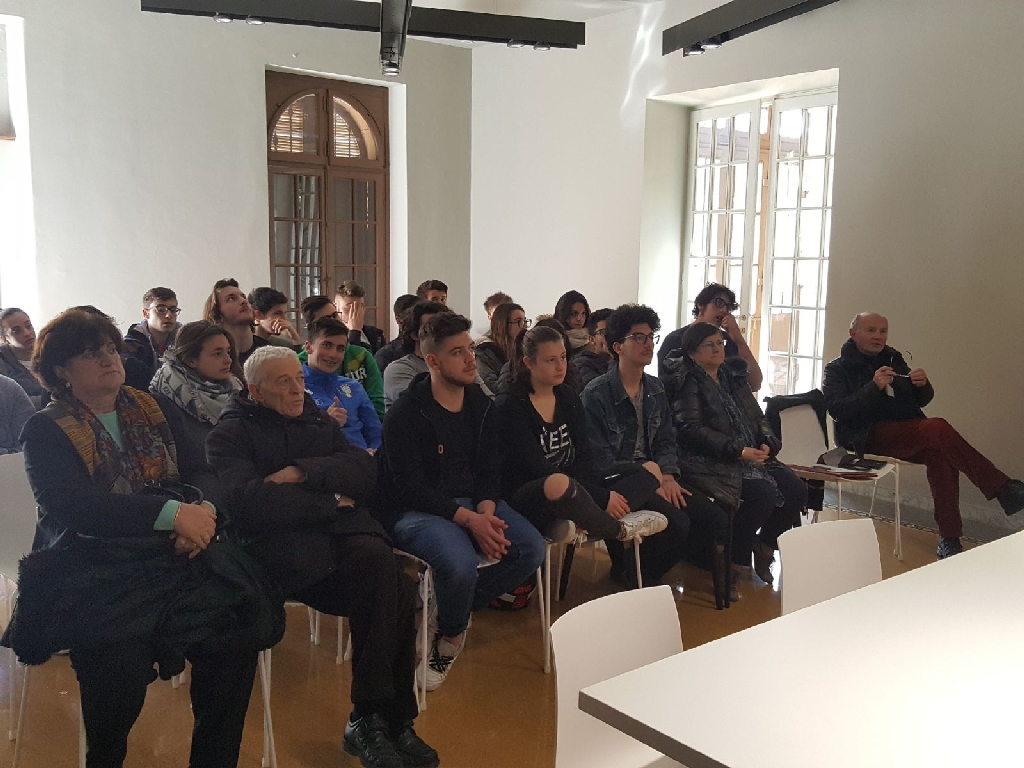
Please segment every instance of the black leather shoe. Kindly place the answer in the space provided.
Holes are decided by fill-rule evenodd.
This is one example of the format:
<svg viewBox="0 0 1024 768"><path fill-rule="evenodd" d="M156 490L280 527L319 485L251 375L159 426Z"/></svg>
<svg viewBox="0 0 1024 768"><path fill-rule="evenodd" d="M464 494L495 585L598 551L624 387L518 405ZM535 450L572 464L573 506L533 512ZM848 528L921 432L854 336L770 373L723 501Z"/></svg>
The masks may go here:
<svg viewBox="0 0 1024 768"><path fill-rule="evenodd" d="M350 718L345 728L342 745L345 752L358 758L364 768L403 768L406 764L398 752L390 737L387 724L379 714L371 714L354 721Z"/></svg>
<svg viewBox="0 0 1024 768"><path fill-rule="evenodd" d="M1012 515L1024 509L1024 482L1012 479L1004 484L997 497L1006 515Z"/></svg>
<svg viewBox="0 0 1024 768"><path fill-rule="evenodd" d="M964 550L960 538L946 537L941 538L936 552L937 558L941 560L960 553Z"/></svg>
<svg viewBox="0 0 1024 768"><path fill-rule="evenodd" d="M420 738L415 732L411 722L407 722L391 728L390 733L391 740L395 748L401 757L404 768L437 768L440 764L437 752Z"/></svg>

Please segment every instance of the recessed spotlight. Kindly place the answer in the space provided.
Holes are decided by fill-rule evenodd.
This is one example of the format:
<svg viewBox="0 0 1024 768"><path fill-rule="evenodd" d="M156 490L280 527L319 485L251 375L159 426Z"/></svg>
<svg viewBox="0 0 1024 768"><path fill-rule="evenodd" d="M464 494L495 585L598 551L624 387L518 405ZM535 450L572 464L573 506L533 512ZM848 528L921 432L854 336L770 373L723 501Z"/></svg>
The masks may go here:
<svg viewBox="0 0 1024 768"><path fill-rule="evenodd" d="M251 25L262 25L266 23L262 19L254 16L248 16L245 20L246 24Z"/></svg>
<svg viewBox="0 0 1024 768"><path fill-rule="evenodd" d="M552 46L548 43L544 42L536 42L533 46L534 50L541 51L550 51Z"/></svg>
<svg viewBox="0 0 1024 768"><path fill-rule="evenodd" d="M229 16L218 12L213 17L216 22L221 23L230 23L233 19Z"/></svg>
<svg viewBox="0 0 1024 768"><path fill-rule="evenodd" d="M400 65L394 62L382 61L381 67L382 69L382 74L387 77L396 77L400 75Z"/></svg>
<svg viewBox="0 0 1024 768"><path fill-rule="evenodd" d="M525 47L527 43L521 40L513 40L508 40L507 46L510 48L521 48Z"/></svg>
<svg viewBox="0 0 1024 768"><path fill-rule="evenodd" d="M713 50L722 47L722 42L721 38L716 36L709 39L700 44L705 51L709 50Z"/></svg>
<svg viewBox="0 0 1024 768"><path fill-rule="evenodd" d="M683 56L694 56L703 54L705 52L703 47L700 44L696 45L688 46L683 49Z"/></svg>

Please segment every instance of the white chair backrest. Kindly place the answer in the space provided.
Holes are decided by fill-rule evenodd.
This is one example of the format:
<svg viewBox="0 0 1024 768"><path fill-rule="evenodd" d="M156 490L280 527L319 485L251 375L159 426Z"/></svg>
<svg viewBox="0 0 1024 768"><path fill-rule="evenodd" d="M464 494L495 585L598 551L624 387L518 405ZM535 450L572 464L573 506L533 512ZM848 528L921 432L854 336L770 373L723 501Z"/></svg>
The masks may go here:
<svg viewBox="0 0 1024 768"><path fill-rule="evenodd" d="M625 768L651 764L659 758L660 754L578 709L579 690L683 651L678 615L670 587L664 585L655 587L617 593L587 602L569 611L552 625L551 630L556 669L557 697L557 721L556 768L611 766Z"/></svg>
<svg viewBox="0 0 1024 768"><path fill-rule="evenodd" d="M782 614L786 614L878 582L882 579L879 547L873 520L866 518L825 522L791 529L778 538L782 569Z"/></svg>
<svg viewBox="0 0 1024 768"><path fill-rule="evenodd" d="M18 575L18 565L21 558L30 551L35 533L37 519L36 504L25 470L23 453L0 455L0 522L0 574L16 582Z"/></svg>
<svg viewBox="0 0 1024 768"><path fill-rule="evenodd" d="M778 460L786 464L793 464L811 467L827 449L823 432L815 410L811 405L797 405L780 411L782 449L778 456Z"/></svg>

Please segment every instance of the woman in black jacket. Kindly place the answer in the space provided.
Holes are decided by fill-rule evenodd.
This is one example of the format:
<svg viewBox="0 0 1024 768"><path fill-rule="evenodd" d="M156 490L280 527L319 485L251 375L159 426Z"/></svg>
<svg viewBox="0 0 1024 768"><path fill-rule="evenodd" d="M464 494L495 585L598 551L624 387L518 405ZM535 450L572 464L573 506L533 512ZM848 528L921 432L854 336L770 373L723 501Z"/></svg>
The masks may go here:
<svg viewBox="0 0 1024 768"><path fill-rule="evenodd" d="M800 515L807 502L807 485L775 458L782 445L769 426L746 381L745 366L741 359L735 368L725 363L724 339L720 330L709 323L695 323L682 335L681 348L665 361L664 381L671 406L679 445L680 468L684 478L712 498L722 507L735 512L732 542L732 560L739 570L749 570L753 554L756 574L768 584L773 580L770 568L780 533L800 524Z"/></svg>
<svg viewBox="0 0 1024 768"><path fill-rule="evenodd" d="M567 369L565 344L559 330L540 325L516 338L515 381L498 402L503 460L504 497L543 534L554 540L566 540L573 529L564 522L568 520L594 537L625 540L662 531L668 522L659 512L635 511L660 488L660 471L652 461L635 469L607 488L593 461L583 407L576 393L563 382Z"/></svg>
<svg viewBox="0 0 1024 768"><path fill-rule="evenodd" d="M502 367L507 363L514 353L515 340L520 331L530 328L531 323L521 305L509 302L497 306L492 312L489 331L477 345L475 350L478 373L492 394L499 392L498 383Z"/></svg>

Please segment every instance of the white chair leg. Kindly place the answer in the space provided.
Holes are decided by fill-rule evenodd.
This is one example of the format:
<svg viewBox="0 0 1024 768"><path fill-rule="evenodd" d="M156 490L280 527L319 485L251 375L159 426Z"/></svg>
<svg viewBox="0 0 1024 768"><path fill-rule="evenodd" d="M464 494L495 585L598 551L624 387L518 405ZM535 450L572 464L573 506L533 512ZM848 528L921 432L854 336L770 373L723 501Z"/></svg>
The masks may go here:
<svg viewBox="0 0 1024 768"><path fill-rule="evenodd" d="M842 508L843 510L842 499L842 484L841 482L837 484L837 498L838 502L837 518L841 518Z"/></svg>
<svg viewBox="0 0 1024 768"><path fill-rule="evenodd" d="M20 697L20 705L18 710L13 761L12 768L18 768L20 760L20 754L23 741L23 734L26 716L26 708L31 672L31 667L26 665L23 670L23 675L21 692Z"/></svg>
<svg viewBox="0 0 1024 768"><path fill-rule="evenodd" d="M271 648L259 653L258 661L264 712L264 747L262 764L263 768L277 768L277 760L273 729L270 703L271 679Z"/></svg>
<svg viewBox="0 0 1024 768"><path fill-rule="evenodd" d="M84 716L80 704L79 706L79 768L86 768L87 748L87 743L84 720Z"/></svg>
<svg viewBox="0 0 1024 768"><path fill-rule="evenodd" d="M549 622L546 615L545 606L545 583L543 573L543 562L536 572L536 577L538 597L538 601L542 638L542 648L546 647L547 643L547 633L549 629Z"/></svg>
<svg viewBox="0 0 1024 768"><path fill-rule="evenodd" d="M900 494L900 467L897 463L894 467L895 487L895 496L894 500L895 514L894 526L895 530L894 537L894 555L898 560L902 560L901 525Z"/></svg>
<svg viewBox="0 0 1024 768"><path fill-rule="evenodd" d="M554 590L554 600L557 602L561 600L561 587L566 550L570 546L574 546L573 542L560 547L555 558L555 566L557 571L557 575L553 583L558 586Z"/></svg>
<svg viewBox="0 0 1024 768"><path fill-rule="evenodd" d="M9 728L8 735L9 741L13 741L16 737L16 695L17 665L15 655L13 650L9 650L8 655L9 722Z"/></svg>
<svg viewBox="0 0 1024 768"><path fill-rule="evenodd" d="M544 572L543 576L544 584L544 619L543 623L544 631L544 672L548 675L551 671L551 638L550 634L551 614L551 593L553 588L552 581L551 554L553 547L547 546L545 551Z"/></svg>
<svg viewBox="0 0 1024 768"><path fill-rule="evenodd" d="M415 682L420 711L425 711L427 707L426 682L427 668L432 638L429 637L429 622L431 586L431 574L430 570L423 570L420 580L422 610L421 614L420 643L420 673Z"/></svg>
<svg viewBox="0 0 1024 768"><path fill-rule="evenodd" d="M642 542L642 537L637 536L633 540L635 565L638 588L643 588L643 583L641 570L640 549L640 545Z"/></svg>

